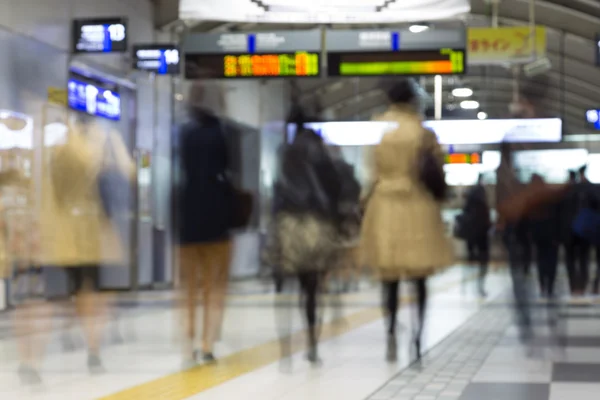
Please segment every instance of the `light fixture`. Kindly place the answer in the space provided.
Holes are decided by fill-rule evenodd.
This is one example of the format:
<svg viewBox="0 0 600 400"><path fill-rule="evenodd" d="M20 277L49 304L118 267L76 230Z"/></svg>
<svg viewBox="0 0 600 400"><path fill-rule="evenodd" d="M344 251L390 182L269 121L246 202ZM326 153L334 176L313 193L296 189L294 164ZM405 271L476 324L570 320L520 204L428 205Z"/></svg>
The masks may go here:
<svg viewBox="0 0 600 400"><path fill-rule="evenodd" d="M409 27L409 31L413 33L418 33L423 32L429 29L429 25L425 24L414 24Z"/></svg>
<svg viewBox="0 0 600 400"><path fill-rule="evenodd" d="M469 97L473 95L473 90L469 88L456 88L452 90L452 95L456 97Z"/></svg>
<svg viewBox="0 0 600 400"><path fill-rule="evenodd" d="M481 111L477 114L477 118L480 120L484 120L488 118L488 114L485 112Z"/></svg>
<svg viewBox="0 0 600 400"><path fill-rule="evenodd" d="M473 110L479 108L479 102L472 100L465 100L460 103L460 107L463 109Z"/></svg>

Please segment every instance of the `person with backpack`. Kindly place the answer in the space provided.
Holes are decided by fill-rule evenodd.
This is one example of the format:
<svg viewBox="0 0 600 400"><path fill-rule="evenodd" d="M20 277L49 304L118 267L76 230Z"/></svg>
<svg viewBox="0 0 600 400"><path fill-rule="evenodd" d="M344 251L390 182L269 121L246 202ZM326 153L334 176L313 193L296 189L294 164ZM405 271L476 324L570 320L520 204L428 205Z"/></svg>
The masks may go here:
<svg viewBox="0 0 600 400"><path fill-rule="evenodd" d="M275 214L263 256L267 264L280 268L283 275L296 277L301 289L303 308L307 324L308 338L308 360L312 363L318 363L318 322L317 313L318 297L321 292L324 278L329 271L335 267L342 237L350 216L344 205L347 176L338 167L328 152L321 137L311 130L301 129L295 137L292 143L286 146L281 153L280 170L274 188Z"/></svg>

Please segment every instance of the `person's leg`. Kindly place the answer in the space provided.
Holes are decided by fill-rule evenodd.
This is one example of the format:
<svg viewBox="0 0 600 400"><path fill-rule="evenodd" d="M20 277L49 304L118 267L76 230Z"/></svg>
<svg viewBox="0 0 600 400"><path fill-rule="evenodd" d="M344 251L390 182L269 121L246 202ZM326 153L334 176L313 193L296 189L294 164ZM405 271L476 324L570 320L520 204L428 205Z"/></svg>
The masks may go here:
<svg viewBox="0 0 600 400"><path fill-rule="evenodd" d="M488 272L489 266L489 239L487 235L483 235L483 236L479 238L477 245L477 250L479 257L479 267L478 288L478 292L480 296L485 297L487 294L485 288L485 280Z"/></svg>
<svg viewBox="0 0 600 400"><path fill-rule="evenodd" d="M577 278L576 255L575 246L572 239L568 239L564 244L567 273L568 275L569 286L571 294L574 294L577 289Z"/></svg>
<svg viewBox="0 0 600 400"><path fill-rule="evenodd" d="M215 273L215 284L213 290L212 306L214 311L213 319L212 323L213 327L212 332L213 336L210 340L220 340L226 304L227 287L228 287L230 267L231 257L231 241L225 241L215 245L215 249L213 254L215 258L212 263L213 267L216 268Z"/></svg>
<svg viewBox="0 0 600 400"><path fill-rule="evenodd" d="M548 267L547 276L547 294L551 299L554 295L554 288L556 277L558 265L558 245L550 243L547 250L548 252L548 262L547 269Z"/></svg>
<svg viewBox="0 0 600 400"><path fill-rule="evenodd" d="M319 281L319 272L315 271L306 271L298 273L298 277L304 302L304 312L308 329L308 340L309 350L308 357L309 361L314 362L318 361L317 348L318 341L317 322L317 301Z"/></svg>
<svg viewBox="0 0 600 400"><path fill-rule="evenodd" d="M193 245L182 246L179 250L179 257L180 263L179 267L180 275L180 285L182 292L183 304L183 308L185 316L184 326L185 331L184 358L194 360L195 358L194 344L196 336L196 305L198 294L198 281L199 257L198 248Z"/></svg>
<svg viewBox="0 0 600 400"><path fill-rule="evenodd" d="M547 293L547 268L548 270L547 261L548 254L547 251L547 246L540 242L535 242L536 264L538 273L539 287L539 291L542 297L545 297Z"/></svg>
<svg viewBox="0 0 600 400"><path fill-rule="evenodd" d="M521 339L526 340L530 338L531 334L531 322L528 301L528 277L524 265L527 261L527 250L523 247L523 243L519 241L513 229L509 226L504 234L504 242L507 249L515 302L515 311L517 319L521 332Z"/></svg>
<svg viewBox="0 0 600 400"><path fill-rule="evenodd" d="M387 349L386 360L389 362L395 362L397 359L397 341L396 336L397 316L397 312L399 305L399 287L400 283L399 280L383 281L384 307L384 315L386 316L387 324Z"/></svg>
<svg viewBox="0 0 600 400"><path fill-rule="evenodd" d="M579 290L582 296L586 293L589 281L589 270L590 248L590 244L582 240L579 247L580 253L580 277Z"/></svg>
<svg viewBox="0 0 600 400"><path fill-rule="evenodd" d="M416 291L417 293L417 322L415 332L415 336L414 340L417 360L421 358L421 340L425 322L427 303L427 283L426 278L420 278L415 280Z"/></svg>
<svg viewBox="0 0 600 400"><path fill-rule="evenodd" d="M76 311L82 325L88 346L88 366L91 372L97 373L103 371L99 355L101 336L101 332L108 320L109 314L109 296L98 294L99 286L99 267L95 266L90 266L86 267L80 267L75 271L76 275L75 286L76 294L75 301Z"/></svg>

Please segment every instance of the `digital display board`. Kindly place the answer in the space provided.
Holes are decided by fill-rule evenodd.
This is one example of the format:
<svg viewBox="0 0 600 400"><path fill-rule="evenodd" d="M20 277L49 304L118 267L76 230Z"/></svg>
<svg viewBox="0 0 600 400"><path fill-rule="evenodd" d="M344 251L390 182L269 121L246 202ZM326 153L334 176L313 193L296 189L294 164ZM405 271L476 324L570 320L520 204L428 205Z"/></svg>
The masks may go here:
<svg viewBox="0 0 600 400"><path fill-rule="evenodd" d="M393 52L382 52L328 53L328 76L343 76L354 77L358 76L419 75L446 75L463 74L465 70L465 50L442 49L436 50Z"/></svg>
<svg viewBox="0 0 600 400"><path fill-rule="evenodd" d="M186 54L185 71L186 78L193 79L248 78L281 77L317 77L320 73L320 58L318 53L300 52L280 54L244 54L206 55L202 54L190 55Z"/></svg>
<svg viewBox="0 0 600 400"><path fill-rule="evenodd" d="M454 75L460 75L466 73L466 31L462 29L435 29L417 33L406 31L375 30L365 31L332 30L326 32L327 66L328 76L339 77L384 76Z"/></svg>
<svg viewBox="0 0 600 400"><path fill-rule="evenodd" d="M289 31L246 33L192 34L185 37L182 45L185 61L185 78L190 79L225 79L248 78L305 77L316 77L320 75L320 56L322 44L322 34L318 29L307 31Z"/></svg>
<svg viewBox="0 0 600 400"><path fill-rule="evenodd" d="M600 110L596 109L591 109L586 111L586 121L589 127L590 127L595 130L600 130Z"/></svg>
<svg viewBox="0 0 600 400"><path fill-rule="evenodd" d="M133 49L133 68L139 70L151 72L161 75L177 75L180 71L180 52L177 46L168 44L152 44L148 45L135 45Z"/></svg>
<svg viewBox="0 0 600 400"><path fill-rule="evenodd" d="M127 51L127 22L125 18L105 18L103 19L78 19L73 21L73 53L98 53L121 52Z"/></svg>
<svg viewBox="0 0 600 400"><path fill-rule="evenodd" d="M75 76L70 78L68 82L68 104L70 108L95 116L101 117L113 120L119 120L121 116L121 102L119 93L114 85L91 82L84 79L85 78Z"/></svg>
<svg viewBox="0 0 600 400"><path fill-rule="evenodd" d="M445 164L482 164L482 153L453 153L445 155Z"/></svg>

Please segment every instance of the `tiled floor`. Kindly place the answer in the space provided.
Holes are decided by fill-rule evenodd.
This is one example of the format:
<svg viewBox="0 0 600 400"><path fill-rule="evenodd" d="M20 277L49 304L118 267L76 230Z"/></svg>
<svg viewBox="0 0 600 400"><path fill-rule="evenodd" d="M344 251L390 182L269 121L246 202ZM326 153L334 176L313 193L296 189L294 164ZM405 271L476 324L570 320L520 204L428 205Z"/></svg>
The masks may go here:
<svg viewBox="0 0 600 400"><path fill-rule="evenodd" d="M462 287L464 272L451 270L430 280L431 298L424 341L425 354L420 364L412 363L410 344L412 311L406 289L400 316L400 362L391 365L383 361L385 349L383 323L381 319L379 287L364 282L361 292L344 295L341 304L335 307L326 302L321 347L322 365L312 368L304 359L304 340L297 298L294 294L275 295L266 282L232 284L222 341L215 350L221 361L215 366L200 366L184 371L181 362L181 343L176 294L168 292L121 296L119 300L120 317L107 331L102 357L107 369L106 374L90 376L85 369L85 347L79 327L68 323L67 312L51 318L56 331L39 333L34 337L48 340L47 355L41 369L44 385L39 387L24 387L18 382L15 372L18 366L17 346L19 342L12 331L14 321L9 314L0 317L0 399L87 400L95 399L114 400L214 400L239 398L262 400L340 399L357 400L600 400L600 310L596 302L549 307L540 301L533 304L534 339L524 346L519 338L519 329L513 325L513 309L508 297L510 282L503 272L494 273L489 280L490 300L482 302ZM291 334L292 356L281 359L279 337ZM289 317L284 333L277 317L282 310ZM558 316L558 324L548 324L549 316Z"/></svg>

